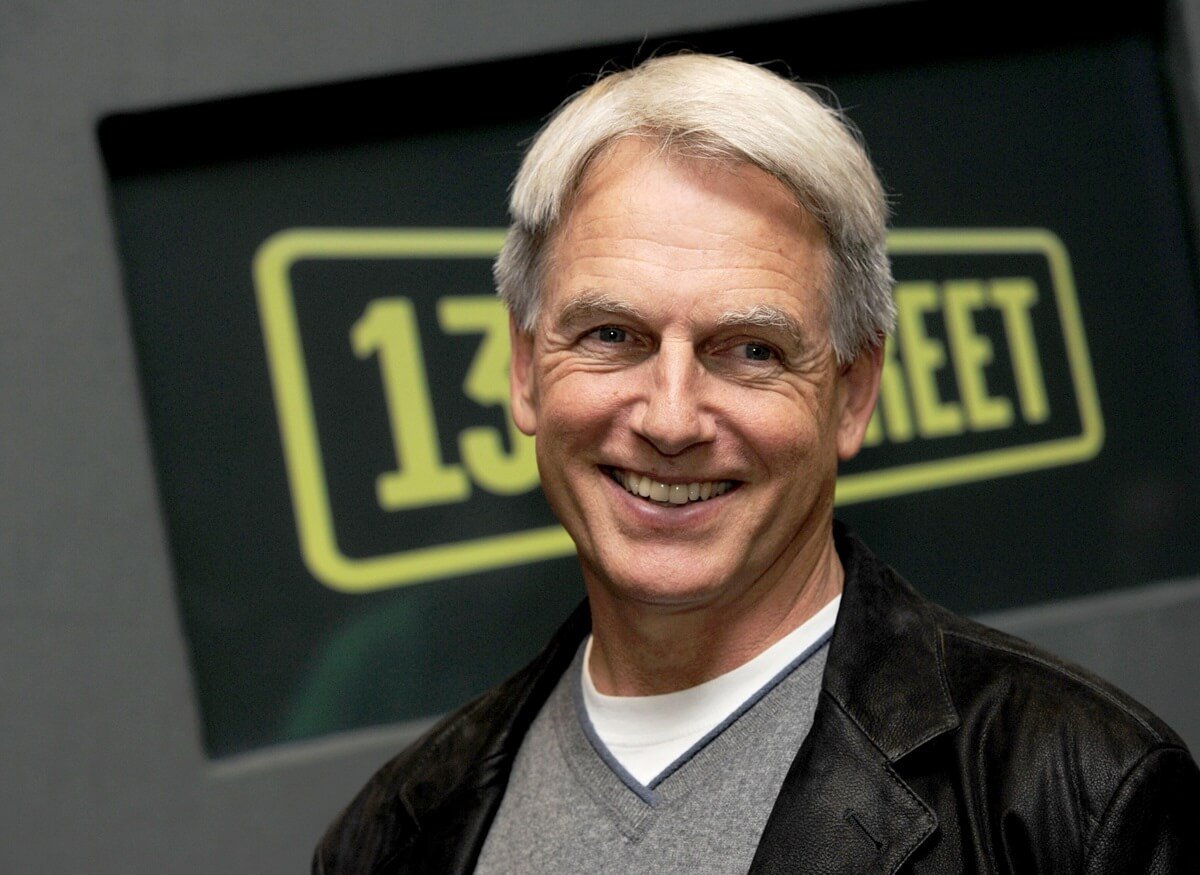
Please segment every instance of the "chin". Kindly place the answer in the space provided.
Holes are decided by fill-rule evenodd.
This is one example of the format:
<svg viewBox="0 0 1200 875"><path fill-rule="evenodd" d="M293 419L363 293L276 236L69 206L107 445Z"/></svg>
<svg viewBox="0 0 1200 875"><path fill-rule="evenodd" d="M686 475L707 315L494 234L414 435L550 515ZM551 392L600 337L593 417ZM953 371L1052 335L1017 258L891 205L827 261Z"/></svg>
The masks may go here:
<svg viewBox="0 0 1200 875"><path fill-rule="evenodd" d="M646 607L674 611L709 605L720 598L728 589L727 578L716 579L698 579L693 575L677 580L660 577L648 580L643 576L614 576L610 574L601 583L606 595L614 600Z"/></svg>

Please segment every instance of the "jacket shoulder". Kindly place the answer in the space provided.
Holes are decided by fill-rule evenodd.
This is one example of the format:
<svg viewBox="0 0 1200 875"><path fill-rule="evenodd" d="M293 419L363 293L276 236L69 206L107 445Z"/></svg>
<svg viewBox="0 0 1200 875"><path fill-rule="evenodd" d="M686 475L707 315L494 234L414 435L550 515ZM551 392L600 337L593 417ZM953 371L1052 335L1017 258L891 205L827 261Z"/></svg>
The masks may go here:
<svg viewBox="0 0 1200 875"><path fill-rule="evenodd" d="M955 747L961 763L975 774L969 793L990 823L986 829L1015 860L1036 861L1049 847L1075 860L1092 860L1124 850L1129 841L1177 842L1197 825L1197 791L1200 787L1200 773L1180 737L1158 717L1122 691L1088 671L1049 654L1020 639L939 610L947 685L960 720ZM1192 825L1170 827L1174 819Z"/></svg>
<svg viewBox="0 0 1200 875"><path fill-rule="evenodd" d="M997 715L997 706L1004 704L1012 707L1002 710L1046 731L1072 729L1091 736L1102 730L1139 750L1146 746L1164 745L1184 747L1183 741L1165 722L1122 690L1084 668L1053 655L1020 638L954 614L939 607L931 606L941 633L947 680L958 710L987 706Z"/></svg>

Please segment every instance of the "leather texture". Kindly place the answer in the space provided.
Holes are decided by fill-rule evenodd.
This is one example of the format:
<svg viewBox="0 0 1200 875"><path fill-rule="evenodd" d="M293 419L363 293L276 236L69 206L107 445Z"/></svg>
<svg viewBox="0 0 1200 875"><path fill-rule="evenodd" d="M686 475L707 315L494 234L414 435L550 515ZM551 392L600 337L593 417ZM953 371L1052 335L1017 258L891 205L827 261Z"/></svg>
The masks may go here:
<svg viewBox="0 0 1200 875"><path fill-rule="evenodd" d="M847 578L813 726L797 754L761 838L751 873L1200 873L1200 771L1180 739L1150 712L1105 682L1017 640L928 603L838 524L834 535ZM586 605L575 612L544 651L523 671L445 720L380 770L329 829L313 857L314 874L471 873L500 803L521 739L590 628Z"/></svg>

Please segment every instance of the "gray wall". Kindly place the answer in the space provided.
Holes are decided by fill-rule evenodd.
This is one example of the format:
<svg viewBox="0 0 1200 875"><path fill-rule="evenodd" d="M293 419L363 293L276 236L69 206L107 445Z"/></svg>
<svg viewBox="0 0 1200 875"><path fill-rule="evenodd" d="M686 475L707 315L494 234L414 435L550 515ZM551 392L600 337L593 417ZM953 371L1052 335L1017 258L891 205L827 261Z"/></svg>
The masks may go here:
<svg viewBox="0 0 1200 875"><path fill-rule="evenodd" d="M395 731L369 732L213 765L203 755L139 395L94 124L108 111L401 71L868 4L771 0L673 2L553 0L369 0L354 4L266 0L137 3L112 0L0 3L0 584L0 870L5 872L128 871L199 872L218 861L223 872L301 872L321 828L377 764L403 741ZM1193 670L1200 661L1200 582L1176 582L1083 602L1003 614L997 621L1103 672L1154 706L1200 746L1200 701ZM1174 58L1194 90L1187 107L1195 129L1200 0L1177 2Z"/></svg>

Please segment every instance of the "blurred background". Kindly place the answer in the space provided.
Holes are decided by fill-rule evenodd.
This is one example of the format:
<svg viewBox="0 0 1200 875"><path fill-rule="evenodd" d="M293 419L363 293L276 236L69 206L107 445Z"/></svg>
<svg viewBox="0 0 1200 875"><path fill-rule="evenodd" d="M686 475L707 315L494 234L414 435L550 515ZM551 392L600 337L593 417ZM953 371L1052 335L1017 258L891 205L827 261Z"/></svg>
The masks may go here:
<svg viewBox="0 0 1200 875"><path fill-rule="evenodd" d="M681 49L727 53L795 75L838 103L862 132L892 198L899 320L867 449L842 473L838 514L928 597L1033 640L1128 689L1200 748L1200 405L1200 281L1200 1L1161 0L1076 20L1052 4L904 2L565 2L241 3L0 3L0 625L0 871L304 872L318 835L374 769L439 716L523 665L583 595L570 544L541 499L530 442L507 425L507 319L492 295L489 264L503 236L505 192L527 141L557 104L603 71Z"/></svg>

